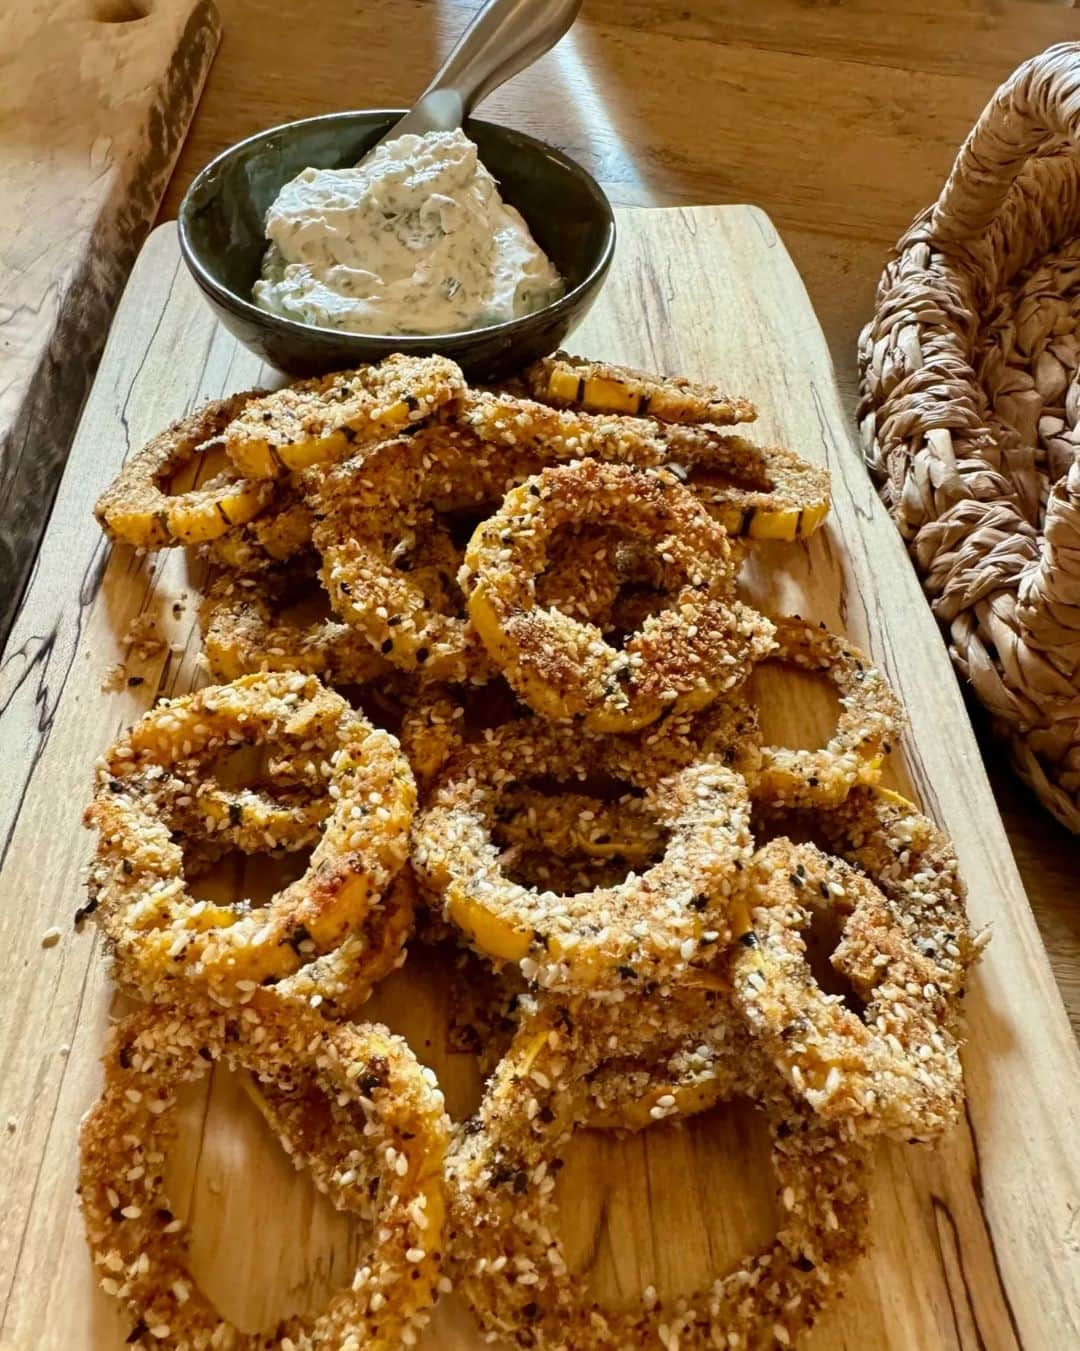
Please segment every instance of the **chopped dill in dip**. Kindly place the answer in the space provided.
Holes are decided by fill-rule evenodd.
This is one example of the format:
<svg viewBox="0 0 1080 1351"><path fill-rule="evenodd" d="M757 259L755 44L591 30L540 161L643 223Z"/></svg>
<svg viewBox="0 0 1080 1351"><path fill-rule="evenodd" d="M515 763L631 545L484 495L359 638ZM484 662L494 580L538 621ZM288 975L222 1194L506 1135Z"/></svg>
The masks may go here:
<svg viewBox="0 0 1080 1351"><path fill-rule="evenodd" d="M486 327L539 310L563 293L563 280L534 240L521 214L501 200L495 180L478 158L477 147L460 130L403 136L379 146L372 157L352 169L306 169L284 186L267 213L265 227L270 244L253 294L257 306L284 317L323 327L369 334L432 335Z"/></svg>

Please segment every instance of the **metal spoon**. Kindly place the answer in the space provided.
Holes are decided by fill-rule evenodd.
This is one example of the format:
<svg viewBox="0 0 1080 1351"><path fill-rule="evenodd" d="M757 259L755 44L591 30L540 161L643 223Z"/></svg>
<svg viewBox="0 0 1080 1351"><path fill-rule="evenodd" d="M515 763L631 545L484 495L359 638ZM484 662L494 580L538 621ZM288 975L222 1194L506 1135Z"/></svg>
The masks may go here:
<svg viewBox="0 0 1080 1351"><path fill-rule="evenodd" d="M552 48L570 28L581 7L582 0L489 0L457 43L449 57L415 105L377 144L392 140L404 134L451 130L461 125L477 103Z"/></svg>

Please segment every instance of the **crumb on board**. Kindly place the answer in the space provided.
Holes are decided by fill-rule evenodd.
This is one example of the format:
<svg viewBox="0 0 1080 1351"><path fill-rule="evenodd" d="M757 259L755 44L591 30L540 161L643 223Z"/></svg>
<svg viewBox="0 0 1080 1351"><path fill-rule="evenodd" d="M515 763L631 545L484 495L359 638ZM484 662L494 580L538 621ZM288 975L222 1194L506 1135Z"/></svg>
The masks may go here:
<svg viewBox="0 0 1080 1351"><path fill-rule="evenodd" d="M130 655L139 660L149 660L161 654L167 646L166 640L162 638L158 630L156 617L149 613L142 613L133 619L122 639L123 646L128 649Z"/></svg>
<svg viewBox="0 0 1080 1351"><path fill-rule="evenodd" d="M8 1132L16 1132L18 1125L18 1119L12 1115L7 1117L6 1128Z"/></svg>
<svg viewBox="0 0 1080 1351"><path fill-rule="evenodd" d="M41 937L41 946L44 948L50 948L56 946L62 936L62 932L59 927L53 926L46 930Z"/></svg>
<svg viewBox="0 0 1080 1351"><path fill-rule="evenodd" d="M103 676L100 687L102 693L116 692L123 688L126 678L126 670L123 664L118 662L107 668Z"/></svg>
<svg viewBox="0 0 1080 1351"><path fill-rule="evenodd" d="M126 687L134 688L144 683L145 677L141 675L128 675L126 661L130 659L141 662L147 662L161 655L170 645L159 633L156 616L143 612L132 620L121 640L121 644L126 650L125 660L115 663L105 671L101 684L101 691L107 693L116 692Z"/></svg>

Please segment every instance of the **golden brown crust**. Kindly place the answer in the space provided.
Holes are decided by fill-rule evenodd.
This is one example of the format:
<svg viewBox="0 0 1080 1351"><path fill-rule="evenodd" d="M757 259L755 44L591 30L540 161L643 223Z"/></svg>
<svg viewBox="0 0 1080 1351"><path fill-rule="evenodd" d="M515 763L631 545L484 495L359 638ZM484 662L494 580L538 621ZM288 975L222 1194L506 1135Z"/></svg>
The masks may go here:
<svg viewBox="0 0 1080 1351"><path fill-rule="evenodd" d="M684 487L662 471L638 471L628 466L588 461L547 469L508 493L501 508L477 529L466 551L462 580L469 593L469 614L492 658L521 697L538 713L550 719L581 717L584 727L598 731L631 731L656 720L666 710L700 708L743 679L756 659L769 650L772 627L762 616L733 600L734 572L727 538ZM550 541L557 528L597 523L618 526L653 543L659 562L666 604L618 649L605 642L599 627L537 603L536 580L548 566Z"/></svg>
<svg viewBox="0 0 1080 1351"><path fill-rule="evenodd" d="M746 399L725 393L717 386L677 376L661 377L630 367L578 357L561 351L537 362L524 373L524 383L535 399L560 407L574 407L593 412L609 412L643 417L648 416L663 422L728 424L752 421L758 416L755 407Z"/></svg>
<svg viewBox="0 0 1080 1351"><path fill-rule="evenodd" d="M119 474L98 499L93 511L103 531L112 539L148 549L210 541L254 518L272 499L271 485L226 474L187 492L171 495L164 486L187 465L205 454L212 445L220 442L227 427L260 393L255 390L208 403L184 418L177 420L126 461Z"/></svg>
<svg viewBox="0 0 1080 1351"><path fill-rule="evenodd" d="M225 448L237 471L254 478L273 478L314 465L344 459L363 446L378 442L426 419L463 396L466 385L456 364L440 356L416 357L393 354L380 363L298 382L252 402L224 431Z"/></svg>
<svg viewBox="0 0 1080 1351"><path fill-rule="evenodd" d="M416 789L395 739L373 728L364 717L310 676L274 673L251 676L158 705L108 751L99 766L95 797L85 817L100 835L89 884L97 918L109 939L121 981L150 997L177 982L230 1003L262 981L289 976L311 958L331 951L359 926L404 863ZM176 839L175 792L164 796L153 771L163 768L201 812L204 835L235 826L234 846L264 848L275 839L268 826L246 837L245 806L234 815L231 800L223 818L210 809L219 803L211 765L230 746L265 744L282 759L298 758L299 772L314 778L300 810L313 814L317 841L306 873L258 910L194 900L186 888L183 838ZM286 847L297 848L295 829Z"/></svg>
<svg viewBox="0 0 1080 1351"><path fill-rule="evenodd" d="M650 1058L656 1048L669 1046L673 1033L711 1017L706 1001L692 997L639 1003L630 1019L622 1005L547 996L527 1009L510 1048L489 1081L481 1107L454 1142L448 1158L451 1246L457 1257L458 1283L488 1336L552 1351L653 1345L770 1347L791 1345L836 1296L842 1280L862 1250L867 1220L866 1151L834 1124L823 1123L792 1099L748 1038L733 1029L724 1048L713 1047L730 1091L752 1098L769 1116L780 1221L776 1240L707 1287L677 1302L662 1303L651 1290L617 1310L601 1306L583 1294L582 1283L569 1271L559 1239L553 1162L573 1131L591 1118L590 1076L604 1068L614 1043L622 1056Z"/></svg>
<svg viewBox="0 0 1080 1351"><path fill-rule="evenodd" d="M344 1349L360 1340L374 1351L392 1351L422 1325L435 1298L441 1258L444 1192L441 1174L449 1127L434 1076L418 1064L405 1042L378 1025L335 1025L257 992L242 1010L224 1011L207 1006L149 1006L115 1026L105 1053L105 1088L82 1124L80 1194L90 1251L101 1287L124 1305L134 1325L126 1341L136 1347L184 1351L221 1347L253 1351L268 1344L263 1334L243 1333L221 1316L199 1288L187 1267L185 1226L175 1217L162 1181L162 1162L176 1133L176 1095L183 1083L200 1078L215 1061L256 1074L273 1103L269 1121L297 1166L304 1166L337 1207L374 1222L380 1237L374 1251L361 1260L348 1287L316 1318L291 1317L279 1328L273 1344Z"/></svg>

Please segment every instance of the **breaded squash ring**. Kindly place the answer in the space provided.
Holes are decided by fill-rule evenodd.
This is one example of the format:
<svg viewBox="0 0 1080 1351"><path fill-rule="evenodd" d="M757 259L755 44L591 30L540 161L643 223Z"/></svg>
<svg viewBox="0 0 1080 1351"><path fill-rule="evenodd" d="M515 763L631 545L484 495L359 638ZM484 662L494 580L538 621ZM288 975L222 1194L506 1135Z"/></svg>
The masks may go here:
<svg viewBox="0 0 1080 1351"><path fill-rule="evenodd" d="M675 976L725 942L730 932L729 912L750 852L745 782L715 760L694 763L666 774L623 738L594 736L534 720L507 724L455 753L429 794L413 831L412 863L428 895L442 895L445 916L459 926L475 949L495 960L518 962L526 978L554 988L605 988ZM574 895L560 895L515 883L507 875L495 834L508 794L550 779L566 783L600 772L642 793L641 810L666 838L662 856L639 876L632 872L613 886Z"/></svg>
<svg viewBox="0 0 1080 1351"><path fill-rule="evenodd" d="M469 392L457 416L481 438L535 453L547 463L585 457L649 467L666 466L683 479L733 538L792 540L812 534L825 520L830 504L828 472L781 447L763 447L708 425L661 424L649 418L587 413L558 408L505 394Z"/></svg>
<svg viewBox="0 0 1080 1351"><path fill-rule="evenodd" d="M228 455L239 472L253 478L273 478L317 464L347 458L359 448L394 435L461 398L466 387L459 367L442 356L414 357L394 354L378 364L298 382L251 402L226 430L223 438Z"/></svg>
<svg viewBox="0 0 1080 1351"><path fill-rule="evenodd" d="M629 367L585 359L560 351L528 368L524 374L525 384L535 399L557 406L643 417L648 416L663 422L729 424L754 421L757 411L748 400L726 394L714 385L695 382L683 377L660 377Z"/></svg>
<svg viewBox="0 0 1080 1351"><path fill-rule="evenodd" d="M262 395L258 390L213 401L174 423L126 461L119 474L98 499L93 511L104 533L111 539L148 549L198 543L214 539L254 518L273 498L273 486L257 480L220 475L200 487L183 493L170 494L163 485L217 443L230 423Z"/></svg>
<svg viewBox="0 0 1080 1351"><path fill-rule="evenodd" d="M588 460L545 470L508 493L501 508L477 529L466 551L462 579L469 592L469 614L492 659L522 699L545 718L562 720L580 717L585 728L596 731L631 731L656 720L666 710L700 708L743 679L754 662L770 648L772 626L765 618L733 599L733 567L727 538L684 487L668 474ZM662 562L667 603L618 649L605 642L599 627L537 603L536 581L549 564L549 541L559 526L610 523L651 540Z"/></svg>
<svg viewBox="0 0 1080 1351"><path fill-rule="evenodd" d="M223 1011L208 1005L151 1005L113 1027L104 1057L105 1081L101 1096L84 1119L81 1131L80 1199L95 1273L104 1291L123 1305L133 1322L127 1343L183 1351L226 1347L234 1351L317 1346L336 1351L363 1344L367 1351L393 1351L415 1338L437 1296L446 1208L442 1168L450 1132L443 1101L432 1072L420 1065L404 1041L377 1024L333 1024L258 990L242 1010ZM218 1063L256 1075L266 1098L273 1099L268 1121L297 1167L303 1166L334 1205L369 1223L376 1237L373 1254L365 1254L344 1289L316 1317L291 1316L271 1335L243 1332L218 1312L191 1275L187 1254L188 1236L164 1188L161 1163L177 1136L177 1093Z"/></svg>
<svg viewBox="0 0 1080 1351"><path fill-rule="evenodd" d="M359 926L405 862L415 798L415 782L394 738L376 729L338 695L323 688L314 676L267 672L158 704L113 745L99 764L95 797L85 816L100 838L88 881L95 912L110 942L120 982L150 998L160 995L163 982L180 981L226 1002L263 981L287 977L310 959L333 950ZM147 787L146 772L158 766L191 783L193 795L217 759L231 747L275 743L298 758L297 776L326 784L311 800L326 813L307 871L261 909L194 900L186 886L184 852L167 809ZM218 823L208 814L203 831L212 835Z"/></svg>
<svg viewBox="0 0 1080 1351"><path fill-rule="evenodd" d="M844 1277L862 1251L868 1221L867 1150L836 1125L814 1117L791 1093L745 1033L719 1048L727 1093L750 1098L769 1118L780 1222L775 1239L703 1289L663 1304L651 1291L617 1309L599 1305L568 1266L560 1240L554 1163L574 1131L590 1121L590 1079L613 1055L650 1058L655 1046L667 1046L683 1012L676 1001L636 1001L629 1017L626 1004L548 997L529 1002L510 1048L488 1081L480 1108L455 1139L448 1156L449 1212L458 1286L473 1309L487 1338L542 1351L651 1347L789 1347L837 1297Z"/></svg>
<svg viewBox="0 0 1080 1351"><path fill-rule="evenodd" d="M958 1119L963 1101L963 1080L949 992L937 984L935 963L923 955L882 892L863 874L810 844L795 844L781 836L759 849L750 868L747 897L751 924L731 951L733 1000L764 1051L793 1088L822 1117L851 1122L861 1134L883 1133L900 1140L935 1140ZM829 912L840 920L840 939L829 961L848 980L862 1006L859 1012L820 988L807 959L804 935L819 912Z"/></svg>
<svg viewBox="0 0 1080 1351"><path fill-rule="evenodd" d="M836 729L826 745L819 749L763 747L761 766L752 786L754 795L785 803L834 803L843 799L854 785L877 782L884 756L890 752L905 723L904 709L883 675L857 647L841 635L797 617L774 616L775 647L764 660L781 662L823 675L834 685L842 707Z"/></svg>
<svg viewBox="0 0 1080 1351"><path fill-rule="evenodd" d="M206 593L199 611L205 655L214 679L225 682L256 671L294 671L315 675L330 684L363 685L393 670L362 636L332 617L303 623L282 619L282 611L314 592L322 594L315 576L294 566L253 576L231 571L220 573Z"/></svg>

